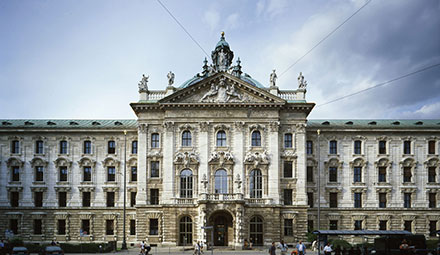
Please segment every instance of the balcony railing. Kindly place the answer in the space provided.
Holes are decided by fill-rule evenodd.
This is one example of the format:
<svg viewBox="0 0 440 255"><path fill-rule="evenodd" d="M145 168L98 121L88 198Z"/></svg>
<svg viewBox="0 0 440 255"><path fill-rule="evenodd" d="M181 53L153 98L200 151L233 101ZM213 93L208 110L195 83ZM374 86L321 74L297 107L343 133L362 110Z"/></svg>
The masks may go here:
<svg viewBox="0 0 440 255"><path fill-rule="evenodd" d="M243 200L243 194L242 194L236 193L238 194L201 194L203 195L202 198L203 200L220 201L232 201Z"/></svg>
<svg viewBox="0 0 440 255"><path fill-rule="evenodd" d="M195 203L195 199L193 198L175 198L175 204L180 204L182 205L186 204L190 205Z"/></svg>
<svg viewBox="0 0 440 255"><path fill-rule="evenodd" d="M147 95L148 96L147 99L149 101L156 101L161 99L165 97L166 93L165 91L149 91Z"/></svg>
<svg viewBox="0 0 440 255"><path fill-rule="evenodd" d="M248 198L247 200L246 198L246 203L249 204L256 204L265 205L270 204L272 203L272 199L268 198Z"/></svg>

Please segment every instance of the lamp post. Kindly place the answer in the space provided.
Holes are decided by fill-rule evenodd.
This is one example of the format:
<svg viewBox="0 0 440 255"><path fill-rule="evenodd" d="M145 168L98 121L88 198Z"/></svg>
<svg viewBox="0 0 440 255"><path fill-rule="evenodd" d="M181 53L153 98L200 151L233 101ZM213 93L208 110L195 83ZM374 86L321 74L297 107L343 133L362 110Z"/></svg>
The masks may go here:
<svg viewBox="0 0 440 255"><path fill-rule="evenodd" d="M128 131L124 130L124 167L123 182L124 180L123 189L123 240L121 248L122 250L126 250L127 249L126 238L126 153L127 155L126 138L127 132Z"/></svg>
<svg viewBox="0 0 440 255"><path fill-rule="evenodd" d="M321 132L319 128L317 131L317 164L318 182L318 214L317 218L318 222L318 231L320 228L320 212L321 202L320 198L321 194L321 182L320 163L320 134ZM317 240L318 246L318 254L320 254L321 245L320 240L320 236L318 233L318 242Z"/></svg>

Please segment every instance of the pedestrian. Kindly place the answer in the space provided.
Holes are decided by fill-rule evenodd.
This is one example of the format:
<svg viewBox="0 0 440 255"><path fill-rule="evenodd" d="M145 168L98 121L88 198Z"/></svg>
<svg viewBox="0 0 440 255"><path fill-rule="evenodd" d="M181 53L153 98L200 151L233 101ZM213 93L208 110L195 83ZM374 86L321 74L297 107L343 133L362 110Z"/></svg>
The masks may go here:
<svg viewBox="0 0 440 255"><path fill-rule="evenodd" d="M101 243L99 246L99 253L103 253L103 247Z"/></svg>
<svg viewBox="0 0 440 255"><path fill-rule="evenodd" d="M5 250L5 245L3 240L1 240L0 243L0 254L2 255L6 253Z"/></svg>
<svg viewBox="0 0 440 255"><path fill-rule="evenodd" d="M330 243L327 243L327 244L324 248L323 250L325 255L331 255L332 249Z"/></svg>
<svg viewBox="0 0 440 255"><path fill-rule="evenodd" d="M302 242L302 241L301 239L297 245L296 244L297 254L300 255L305 255L306 253L306 247Z"/></svg>
<svg viewBox="0 0 440 255"><path fill-rule="evenodd" d="M285 255L287 254L288 246L288 245L284 243L284 240L281 240L280 244L278 245L278 249L279 247L281 251L281 255Z"/></svg>
<svg viewBox="0 0 440 255"><path fill-rule="evenodd" d="M140 245L141 250L140 251L140 255L144 255L145 253L145 243L143 240Z"/></svg>
<svg viewBox="0 0 440 255"><path fill-rule="evenodd" d="M201 248L200 243L198 240L196 244L195 242L194 249L194 255L201 255Z"/></svg>
<svg viewBox="0 0 440 255"><path fill-rule="evenodd" d="M276 255L276 251L275 242L272 242L272 245L269 249L269 255Z"/></svg>
<svg viewBox="0 0 440 255"><path fill-rule="evenodd" d="M51 242L51 246L56 246L56 244L55 240L52 240Z"/></svg>
<svg viewBox="0 0 440 255"><path fill-rule="evenodd" d="M312 251L317 251L317 240L314 240L312 243Z"/></svg>

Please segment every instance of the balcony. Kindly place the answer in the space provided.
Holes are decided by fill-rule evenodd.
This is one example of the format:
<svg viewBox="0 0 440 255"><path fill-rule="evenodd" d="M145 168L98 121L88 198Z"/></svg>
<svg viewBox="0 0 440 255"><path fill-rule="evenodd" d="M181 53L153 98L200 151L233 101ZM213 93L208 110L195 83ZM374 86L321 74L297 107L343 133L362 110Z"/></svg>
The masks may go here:
<svg viewBox="0 0 440 255"><path fill-rule="evenodd" d="M272 204L272 199L268 198L247 198L246 201L247 204L260 205L267 205Z"/></svg>
<svg viewBox="0 0 440 255"><path fill-rule="evenodd" d="M230 194L226 193L227 194L201 194L200 199L201 200L206 200L220 202L227 202L232 201L236 202L239 201L243 201L243 194L238 193L234 194Z"/></svg>
<svg viewBox="0 0 440 255"><path fill-rule="evenodd" d="M193 198L175 198L175 204L184 205L193 205L195 203L195 199Z"/></svg>

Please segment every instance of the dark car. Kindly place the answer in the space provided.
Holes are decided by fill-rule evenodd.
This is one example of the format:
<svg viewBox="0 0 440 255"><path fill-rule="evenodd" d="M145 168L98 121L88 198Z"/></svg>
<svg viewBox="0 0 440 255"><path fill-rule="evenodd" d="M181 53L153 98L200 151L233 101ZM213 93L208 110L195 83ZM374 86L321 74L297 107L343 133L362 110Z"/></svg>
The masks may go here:
<svg viewBox="0 0 440 255"><path fill-rule="evenodd" d="M15 247L12 249L12 253L10 253L14 255L17 254L21 254L28 255L30 254L27 248L25 247Z"/></svg>
<svg viewBox="0 0 440 255"><path fill-rule="evenodd" d="M41 250L40 255L64 255L64 251L58 246L46 246Z"/></svg>

